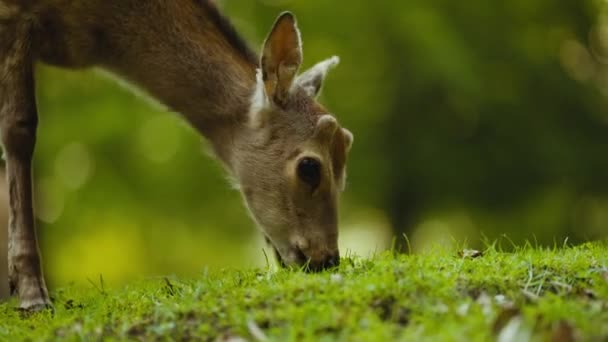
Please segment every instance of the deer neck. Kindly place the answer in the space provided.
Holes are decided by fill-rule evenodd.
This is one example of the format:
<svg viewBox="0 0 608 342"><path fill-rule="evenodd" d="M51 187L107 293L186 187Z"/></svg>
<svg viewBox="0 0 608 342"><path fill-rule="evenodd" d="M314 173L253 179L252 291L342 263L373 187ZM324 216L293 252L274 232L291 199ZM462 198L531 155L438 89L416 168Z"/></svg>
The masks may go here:
<svg viewBox="0 0 608 342"><path fill-rule="evenodd" d="M120 58L114 60L110 57L107 67L137 84L172 110L181 114L197 130L208 139L217 155L231 171L235 141L246 127L251 98L256 86L257 56L251 52L213 5L203 0L200 5L183 11L178 5L173 8L177 13L156 18L153 24L158 34L144 33L130 39Z"/></svg>

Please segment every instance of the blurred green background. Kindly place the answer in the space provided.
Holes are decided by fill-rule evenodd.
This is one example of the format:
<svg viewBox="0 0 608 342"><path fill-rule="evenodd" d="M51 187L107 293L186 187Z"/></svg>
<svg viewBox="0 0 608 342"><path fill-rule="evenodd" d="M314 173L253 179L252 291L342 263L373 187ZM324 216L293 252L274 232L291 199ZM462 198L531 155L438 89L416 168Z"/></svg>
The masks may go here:
<svg viewBox="0 0 608 342"><path fill-rule="evenodd" d="M549 245L607 237L608 219L608 9L606 1L511 0L507 2L432 0L338 2L334 1L228 0L219 3L253 47L259 47L279 11L292 10L298 17L303 36L306 67L332 55L339 55L343 62L328 78L321 100L356 137L349 163L349 181L341 206L341 252L365 255L390 247L393 236L408 235L415 252L433 243L481 245L484 238L492 241L505 234L516 243L531 241ZM136 278L166 274L193 275L207 268L265 266L262 240L242 205L240 195L230 188L218 163L207 157L207 144L173 113L167 113L98 71L75 72L40 66L38 70L39 134L35 163L36 203L40 237L47 277L53 286L103 277L106 282L121 283Z"/></svg>

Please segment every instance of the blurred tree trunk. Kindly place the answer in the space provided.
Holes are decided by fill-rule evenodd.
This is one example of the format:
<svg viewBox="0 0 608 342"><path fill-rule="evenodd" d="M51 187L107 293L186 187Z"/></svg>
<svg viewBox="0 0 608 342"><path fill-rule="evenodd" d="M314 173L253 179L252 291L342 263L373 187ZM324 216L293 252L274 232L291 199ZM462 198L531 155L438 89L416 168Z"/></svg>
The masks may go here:
<svg viewBox="0 0 608 342"><path fill-rule="evenodd" d="M397 190L396 188L403 185L396 181L392 184L392 189L394 189L389 195L388 211L390 222L393 228L393 232L396 239L395 249L401 252L408 253L408 247L405 237L411 239L415 227L419 219L419 199L412 194Z"/></svg>

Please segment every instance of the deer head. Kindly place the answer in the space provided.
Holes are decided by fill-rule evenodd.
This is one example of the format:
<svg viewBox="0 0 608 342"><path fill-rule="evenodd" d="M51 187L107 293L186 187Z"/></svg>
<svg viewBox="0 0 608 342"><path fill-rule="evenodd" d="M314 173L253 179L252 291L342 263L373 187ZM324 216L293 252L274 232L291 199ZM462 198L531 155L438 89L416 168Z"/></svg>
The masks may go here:
<svg viewBox="0 0 608 342"><path fill-rule="evenodd" d="M340 127L336 119L316 100L328 70L338 64L339 60L336 56L320 63L297 77L302 60L302 47L300 35L294 16L285 12L277 20L265 42L258 72L256 89L252 97L247 126L243 139L238 139L234 163L234 172L248 208L269 242L273 246L282 265L293 266L308 265L308 270L317 270L339 265L338 236L338 197L344 187L346 157L353 141L353 135L347 130Z"/></svg>

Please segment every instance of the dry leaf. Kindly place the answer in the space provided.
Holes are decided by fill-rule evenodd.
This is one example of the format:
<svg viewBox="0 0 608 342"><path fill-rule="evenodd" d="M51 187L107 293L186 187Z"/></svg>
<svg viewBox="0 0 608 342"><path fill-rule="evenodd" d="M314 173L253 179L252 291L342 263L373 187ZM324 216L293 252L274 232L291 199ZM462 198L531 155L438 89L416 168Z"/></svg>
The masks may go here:
<svg viewBox="0 0 608 342"><path fill-rule="evenodd" d="M516 308L506 308L501 311L496 318L493 325L493 332L498 335L503 331L512 320L520 315L520 310Z"/></svg>
<svg viewBox="0 0 608 342"><path fill-rule="evenodd" d="M481 308L484 315L487 316L491 315L493 312L492 298L485 292L483 292L477 297L476 302Z"/></svg>
<svg viewBox="0 0 608 342"><path fill-rule="evenodd" d="M525 290L525 289L521 291L524 296L530 301L532 302L536 302L539 300L539 296L536 294L528 290Z"/></svg>
<svg viewBox="0 0 608 342"><path fill-rule="evenodd" d="M469 249L465 249L458 252L458 256L462 258L475 259L483 256L483 252L477 250Z"/></svg>
<svg viewBox="0 0 608 342"><path fill-rule="evenodd" d="M468 315L470 307L470 303L463 303L456 309L456 313L460 316L464 316Z"/></svg>
<svg viewBox="0 0 608 342"><path fill-rule="evenodd" d="M564 320L558 322L553 326L552 333L551 341L556 342L571 342L576 341L574 329L571 324Z"/></svg>
<svg viewBox="0 0 608 342"><path fill-rule="evenodd" d="M251 335L253 336L256 341L266 341L269 339L268 338L261 328L258 325L255 321L251 320L247 322L247 326Z"/></svg>

